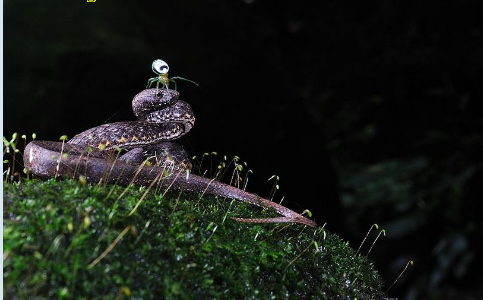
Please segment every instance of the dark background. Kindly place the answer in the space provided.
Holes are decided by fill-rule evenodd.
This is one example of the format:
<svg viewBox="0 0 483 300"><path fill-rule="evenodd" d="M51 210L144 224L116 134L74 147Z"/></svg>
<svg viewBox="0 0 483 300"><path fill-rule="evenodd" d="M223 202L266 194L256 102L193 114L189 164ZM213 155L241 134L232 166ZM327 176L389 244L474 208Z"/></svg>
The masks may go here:
<svg viewBox="0 0 483 300"><path fill-rule="evenodd" d="M187 1L148 1L77 3L70 1L43 1L9 0L4 3L4 135L37 133L37 139L56 140L63 134L70 136L102 123L134 119L130 106L131 98L144 88L148 78L154 76L150 68L155 58L165 59L171 68L170 75L186 77L199 83L200 87L179 81L178 86L182 99L191 104L197 117L196 127L181 141L193 156L216 150L218 162L224 155L241 157L253 171L247 189L268 197L274 183L266 180L273 174L279 175L281 188L274 197L298 212L310 208L316 220L357 248L371 225L376 222L387 234L380 238L369 255L389 287L409 260L415 261L388 294L403 299L481 299L482 227L478 203L482 201L483 165L483 122L481 108L483 73L483 49L482 6L471 1L406 1L402 4L389 1ZM366 254L379 231L375 230L361 250Z"/></svg>

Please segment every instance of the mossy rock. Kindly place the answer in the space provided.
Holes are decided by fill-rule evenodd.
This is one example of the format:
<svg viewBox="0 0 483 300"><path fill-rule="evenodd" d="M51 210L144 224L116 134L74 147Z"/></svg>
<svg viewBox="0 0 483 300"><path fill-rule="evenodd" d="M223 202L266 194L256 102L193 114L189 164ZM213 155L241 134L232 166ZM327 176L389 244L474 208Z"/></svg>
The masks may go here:
<svg viewBox="0 0 483 300"><path fill-rule="evenodd" d="M315 229L299 225L247 224L234 221L230 217L260 217L275 216L272 212L227 199L183 193L152 190L147 193L145 188L91 185L75 181L50 181L28 180L19 184L4 184L4 297L11 299L46 299L61 298L84 299L325 299L382 299L382 281L371 262L359 255L335 235L320 227ZM140 206L129 216L140 200Z"/></svg>

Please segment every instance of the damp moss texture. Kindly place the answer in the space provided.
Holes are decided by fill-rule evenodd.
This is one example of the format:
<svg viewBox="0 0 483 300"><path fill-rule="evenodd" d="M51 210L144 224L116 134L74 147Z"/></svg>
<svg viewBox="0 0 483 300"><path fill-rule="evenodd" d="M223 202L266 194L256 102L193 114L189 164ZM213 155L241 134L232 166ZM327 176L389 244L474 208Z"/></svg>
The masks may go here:
<svg viewBox="0 0 483 300"><path fill-rule="evenodd" d="M310 228L299 225L275 224L245 224L234 221L229 217L271 217L275 213L228 199L176 192L152 191L146 192L146 188L91 185L72 180L62 181L28 180L19 184L4 184L4 297L11 299L208 299L382 299L382 281L371 262L361 256L335 235L322 228ZM140 205L129 215L140 201Z"/></svg>

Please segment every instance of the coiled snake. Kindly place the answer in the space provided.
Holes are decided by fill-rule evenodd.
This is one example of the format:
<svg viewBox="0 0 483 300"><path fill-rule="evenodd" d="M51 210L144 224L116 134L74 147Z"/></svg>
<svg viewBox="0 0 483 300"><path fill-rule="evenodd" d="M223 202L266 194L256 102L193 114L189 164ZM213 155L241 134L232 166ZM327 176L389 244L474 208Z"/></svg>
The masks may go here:
<svg viewBox="0 0 483 300"><path fill-rule="evenodd" d="M253 223L275 223L282 222L297 223L315 227L315 222L281 205L229 185L192 174L187 175L186 171L191 165L188 157L180 145L170 142L186 134L194 126L195 117L189 104L178 99L180 94L173 89L145 89L135 96L132 102L133 110L139 121L121 122L100 125L78 134L67 143L47 141L34 141L28 144L24 153L24 165L30 172L40 177L49 178L60 176L76 178L82 175L90 182L102 181L124 185L135 184L148 186L156 183L160 186L230 198L249 203L262 207L274 209L281 217L273 218L255 219L233 218L238 221ZM119 148L129 151L119 157ZM145 164L148 158L155 160L152 164Z"/></svg>

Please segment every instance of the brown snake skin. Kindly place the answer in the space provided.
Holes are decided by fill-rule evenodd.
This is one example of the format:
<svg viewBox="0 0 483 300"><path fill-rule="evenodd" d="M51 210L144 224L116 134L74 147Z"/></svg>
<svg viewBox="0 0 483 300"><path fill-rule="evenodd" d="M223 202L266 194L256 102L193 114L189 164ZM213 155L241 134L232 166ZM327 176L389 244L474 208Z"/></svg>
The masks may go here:
<svg viewBox="0 0 483 300"><path fill-rule="evenodd" d="M180 146L174 143L169 142L187 133L194 124L194 116L190 106L186 103L178 99L179 93L173 90L146 89L133 98L133 110L140 121L111 123L95 127L77 135L67 143L47 141L34 141L28 144L24 152L24 165L32 173L43 178L61 177L78 178L81 174L89 182L97 183L101 181L126 186L130 184L160 187L214 195L250 203L260 207L274 209L281 217L273 218L255 219L233 218L238 221L250 223L297 223L313 227L317 226L315 222L281 205L232 186L186 172L191 164L184 153L178 153ZM153 164L149 166L143 163L150 156L157 155ZM122 148L131 151L120 156L115 148ZM169 151L168 155L161 155L163 151Z"/></svg>

